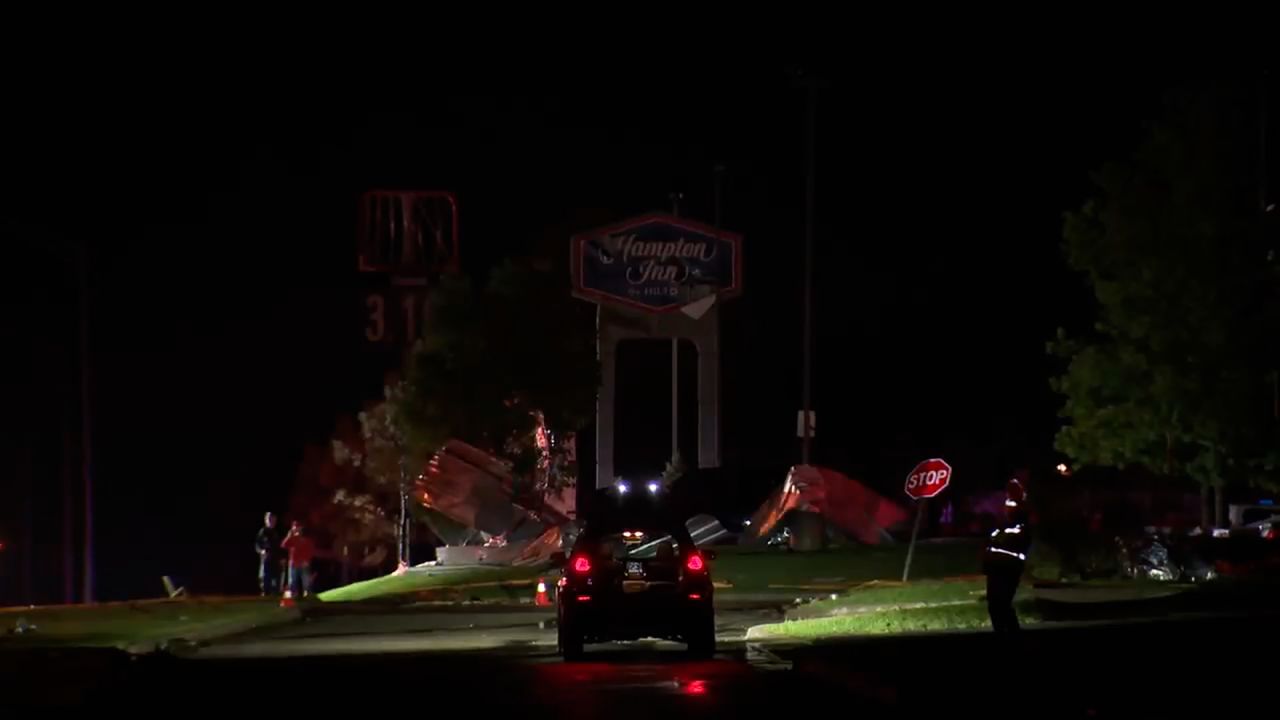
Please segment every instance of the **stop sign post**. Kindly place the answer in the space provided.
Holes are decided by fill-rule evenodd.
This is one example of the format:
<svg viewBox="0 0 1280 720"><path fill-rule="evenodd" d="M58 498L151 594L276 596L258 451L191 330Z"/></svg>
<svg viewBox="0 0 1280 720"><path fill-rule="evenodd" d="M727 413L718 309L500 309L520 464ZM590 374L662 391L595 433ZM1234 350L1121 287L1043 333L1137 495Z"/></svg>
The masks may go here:
<svg viewBox="0 0 1280 720"><path fill-rule="evenodd" d="M904 488L905 493L917 502L917 512L906 559L902 580L906 582L908 578L916 541L928 499L937 496L949 485L952 475L952 467L942 458L933 458L921 462L914 467L907 477Z"/></svg>

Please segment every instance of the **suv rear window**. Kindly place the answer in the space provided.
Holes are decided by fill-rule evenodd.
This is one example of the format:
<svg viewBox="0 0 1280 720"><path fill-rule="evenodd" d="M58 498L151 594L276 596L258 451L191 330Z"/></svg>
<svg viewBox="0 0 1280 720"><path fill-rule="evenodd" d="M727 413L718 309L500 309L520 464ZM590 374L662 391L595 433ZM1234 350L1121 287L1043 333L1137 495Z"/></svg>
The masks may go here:
<svg viewBox="0 0 1280 720"><path fill-rule="evenodd" d="M652 558L667 554L678 555L682 549L688 550L693 548L694 544L686 529L682 527L667 528L650 524L631 526L618 526L611 524L605 527L588 528L579 539L574 551L583 552L602 559L622 560L628 558Z"/></svg>
<svg viewBox="0 0 1280 720"><path fill-rule="evenodd" d="M656 557L666 554L675 555L679 553L680 543L669 534L639 530L603 535L589 540L589 548L593 555L602 559L623 560L629 558L643 558Z"/></svg>

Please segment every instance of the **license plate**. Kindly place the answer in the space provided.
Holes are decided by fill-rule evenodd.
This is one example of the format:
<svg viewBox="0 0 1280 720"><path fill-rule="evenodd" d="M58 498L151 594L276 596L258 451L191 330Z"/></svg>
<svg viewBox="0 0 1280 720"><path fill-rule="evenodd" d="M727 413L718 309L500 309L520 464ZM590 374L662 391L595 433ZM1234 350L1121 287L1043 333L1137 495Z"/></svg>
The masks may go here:
<svg viewBox="0 0 1280 720"><path fill-rule="evenodd" d="M634 576L643 576L643 566L641 562L629 561L626 565L626 574Z"/></svg>
<svg viewBox="0 0 1280 720"><path fill-rule="evenodd" d="M644 581L623 581L622 586L624 593L633 593L646 591L648 588L648 583Z"/></svg>

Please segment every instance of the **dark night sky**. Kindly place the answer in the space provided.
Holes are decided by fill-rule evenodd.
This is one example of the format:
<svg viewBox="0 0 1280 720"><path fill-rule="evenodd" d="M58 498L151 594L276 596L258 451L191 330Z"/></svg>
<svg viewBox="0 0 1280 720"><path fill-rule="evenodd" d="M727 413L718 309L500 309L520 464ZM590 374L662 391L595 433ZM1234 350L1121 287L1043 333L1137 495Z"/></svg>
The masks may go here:
<svg viewBox="0 0 1280 720"><path fill-rule="evenodd" d="M380 381L362 344L352 225L358 191L374 185L450 189L460 196L465 268L478 274L498 258L595 223L664 207L672 190L686 193L685 214L710 220L713 166L727 166L724 225L745 235L746 294L725 311L726 455L760 491L796 460L795 413L799 401L803 103L782 62L738 67L524 69L518 74L459 73L455 82L409 92L360 72L195 73L176 84L144 73L86 75L69 85L20 87L3 163L6 248L16 248L5 266L6 408L0 532L9 542L1 600L13 600L28 497L35 521L37 600L56 600L64 428L76 425L75 290L69 246L83 239L92 257L92 364L101 595L120 597L154 593L162 572L192 579L198 590L242 589L253 581L249 539L264 507L284 505L304 446L326 440L337 414L355 411ZM1057 326L1087 322L1087 295L1060 258L1060 215L1083 199L1090 169L1130 148L1172 74L1136 64L1119 72L1045 65L1031 80L1018 68L944 63L922 72L893 74L831 59L815 67L826 78L819 118L815 399L819 418L817 457L889 491L914 460L929 453L952 457L960 484L994 486L1014 467L1047 457L1055 420L1044 345Z"/></svg>

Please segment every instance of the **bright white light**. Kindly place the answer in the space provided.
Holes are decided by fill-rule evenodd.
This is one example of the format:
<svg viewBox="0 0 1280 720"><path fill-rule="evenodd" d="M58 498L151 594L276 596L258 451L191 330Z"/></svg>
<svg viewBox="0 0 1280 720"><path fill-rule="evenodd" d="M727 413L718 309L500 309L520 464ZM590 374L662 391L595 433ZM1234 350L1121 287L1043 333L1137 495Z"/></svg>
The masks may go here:
<svg viewBox="0 0 1280 720"><path fill-rule="evenodd" d="M655 481L649 481L646 486L650 494L657 494L660 488L659 482Z"/></svg>
<svg viewBox="0 0 1280 720"><path fill-rule="evenodd" d="M1018 505L1017 501L1011 499L1007 499L1004 504L1007 507L1017 507Z"/></svg>
<svg viewBox="0 0 1280 720"><path fill-rule="evenodd" d="M998 548L991 547L993 548L988 548L990 551L1007 555L1015 557L1020 560L1026 560L1026 554L1014 552Z"/></svg>
<svg viewBox="0 0 1280 720"><path fill-rule="evenodd" d="M835 600L838 598L838 594L834 593L830 594L830 600Z"/></svg>
<svg viewBox="0 0 1280 720"><path fill-rule="evenodd" d="M615 485L617 489L620 494L626 494L630 489L629 483L622 481L618 481Z"/></svg>
<svg viewBox="0 0 1280 720"><path fill-rule="evenodd" d="M1068 466L1064 463L1059 463L1056 467L1057 472L1062 475L1067 475L1069 471Z"/></svg>
<svg viewBox="0 0 1280 720"><path fill-rule="evenodd" d="M752 524L750 519L744 521L744 526L749 526Z"/></svg>

